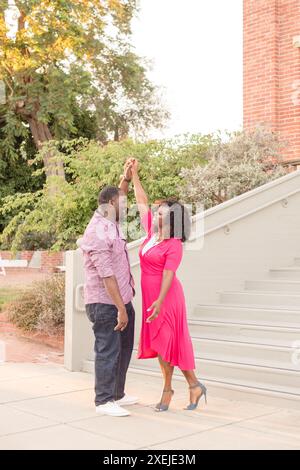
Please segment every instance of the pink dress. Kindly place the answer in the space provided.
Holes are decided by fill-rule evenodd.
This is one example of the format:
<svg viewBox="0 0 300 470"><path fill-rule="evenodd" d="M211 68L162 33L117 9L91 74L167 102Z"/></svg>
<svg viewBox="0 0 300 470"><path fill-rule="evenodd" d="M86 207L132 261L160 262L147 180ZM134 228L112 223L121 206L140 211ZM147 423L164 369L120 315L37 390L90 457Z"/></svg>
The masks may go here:
<svg viewBox="0 0 300 470"><path fill-rule="evenodd" d="M167 239L152 247L142 255L142 250L153 234L152 219L152 213L150 209L141 220L143 226L147 233L147 236L139 250L141 269L142 309L142 324L137 358L142 359L156 357L160 355L164 361L168 362L173 366L177 366L183 370L190 370L195 369L194 351L188 328L184 294L182 286L176 275L176 271L181 261L183 249L181 240L177 238ZM146 323L146 319L151 315L152 311L146 311L159 296L164 268L175 272L171 286L162 304L159 316L150 323Z"/></svg>

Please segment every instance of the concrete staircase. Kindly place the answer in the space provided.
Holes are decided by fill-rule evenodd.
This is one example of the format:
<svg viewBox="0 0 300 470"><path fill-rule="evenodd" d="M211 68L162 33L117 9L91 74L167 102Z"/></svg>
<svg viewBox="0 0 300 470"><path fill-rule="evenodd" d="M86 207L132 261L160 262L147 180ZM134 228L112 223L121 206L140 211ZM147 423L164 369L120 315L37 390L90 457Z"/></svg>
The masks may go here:
<svg viewBox="0 0 300 470"><path fill-rule="evenodd" d="M211 392L227 398L252 400L277 406L300 409L300 258L295 258L293 265L269 270L265 279L245 281L245 288L241 291L219 291L219 304L198 304L188 320L195 351L197 372L200 379L206 383ZM154 375L161 374L156 360L137 360L134 352L130 370L138 373ZM85 361L82 368L90 373L94 369L92 357ZM176 368L174 378L182 378L181 372Z"/></svg>

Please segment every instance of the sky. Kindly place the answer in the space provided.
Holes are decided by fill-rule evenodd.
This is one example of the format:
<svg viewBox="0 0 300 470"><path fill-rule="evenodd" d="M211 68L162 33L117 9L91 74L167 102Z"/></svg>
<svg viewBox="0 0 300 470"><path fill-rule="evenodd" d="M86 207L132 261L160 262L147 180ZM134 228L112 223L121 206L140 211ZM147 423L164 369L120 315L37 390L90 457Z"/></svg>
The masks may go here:
<svg viewBox="0 0 300 470"><path fill-rule="evenodd" d="M242 80L243 64L242 47L243 33L242 0L140 0L140 11L133 21L133 36L132 41L138 54L151 59L152 69L148 74L149 78L162 88L163 99L172 115L167 128L162 132L155 131L151 136L159 138L168 137L183 133L209 133L220 129L221 131L242 129Z"/></svg>

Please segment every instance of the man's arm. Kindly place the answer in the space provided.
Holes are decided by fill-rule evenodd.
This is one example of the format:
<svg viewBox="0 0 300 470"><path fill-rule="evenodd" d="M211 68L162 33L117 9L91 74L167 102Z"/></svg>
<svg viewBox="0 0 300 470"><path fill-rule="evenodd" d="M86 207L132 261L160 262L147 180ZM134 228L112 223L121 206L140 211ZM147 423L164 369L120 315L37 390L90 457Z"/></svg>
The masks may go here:
<svg viewBox="0 0 300 470"><path fill-rule="evenodd" d="M90 251L91 260L96 268L99 275L103 280L104 286L108 294L117 308L118 310L118 323L114 329L123 331L126 328L128 321L127 311L120 293L117 281L114 275L112 264L112 250L110 245L108 241L99 239L97 242L97 245L94 250Z"/></svg>
<svg viewBox="0 0 300 470"><path fill-rule="evenodd" d="M118 310L118 323L114 329L115 330L119 330L123 331L126 327L128 322L128 318L127 311L120 293L117 281L114 275L108 277L104 277L103 280L104 285L107 292L111 298Z"/></svg>
<svg viewBox="0 0 300 470"><path fill-rule="evenodd" d="M132 162L129 160L128 159L124 166L124 173L121 177L119 185L119 189L121 189L125 194L126 195L128 194L129 184L132 178L132 171L131 173Z"/></svg>

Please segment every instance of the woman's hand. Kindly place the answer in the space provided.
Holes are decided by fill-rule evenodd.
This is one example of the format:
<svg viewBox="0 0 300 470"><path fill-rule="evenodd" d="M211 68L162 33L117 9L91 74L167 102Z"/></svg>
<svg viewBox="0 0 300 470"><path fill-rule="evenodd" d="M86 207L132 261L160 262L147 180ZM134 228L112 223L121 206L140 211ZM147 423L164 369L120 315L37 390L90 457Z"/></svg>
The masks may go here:
<svg viewBox="0 0 300 470"><path fill-rule="evenodd" d="M132 174L135 175L133 174L137 175L138 173L138 171L139 163L137 159L132 159Z"/></svg>
<svg viewBox="0 0 300 470"><path fill-rule="evenodd" d="M126 163L124 165L124 177L127 179L131 180L132 178L132 168L133 164L132 160L134 159L127 159Z"/></svg>
<svg viewBox="0 0 300 470"><path fill-rule="evenodd" d="M159 315L161 306L161 301L158 299L157 298L147 310L147 312L151 310L153 310L152 314L146 319L146 322L149 323L153 321Z"/></svg>

